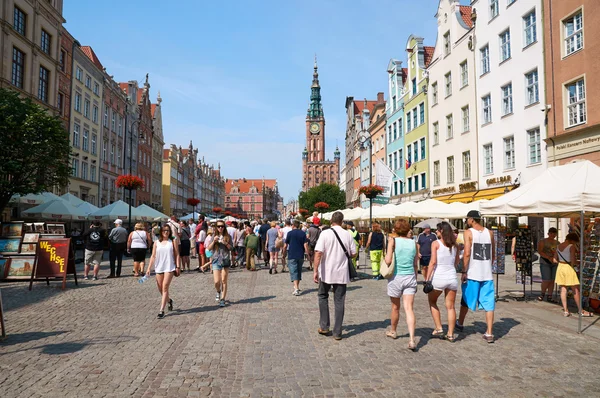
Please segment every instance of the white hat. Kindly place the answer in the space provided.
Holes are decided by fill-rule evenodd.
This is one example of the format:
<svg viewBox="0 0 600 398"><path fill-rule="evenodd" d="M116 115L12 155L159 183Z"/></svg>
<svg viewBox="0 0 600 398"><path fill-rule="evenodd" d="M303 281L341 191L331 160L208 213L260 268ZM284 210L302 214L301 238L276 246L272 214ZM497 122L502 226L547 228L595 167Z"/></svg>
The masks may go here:
<svg viewBox="0 0 600 398"><path fill-rule="evenodd" d="M122 225L122 220L120 219L116 219L114 222L114 224Z"/></svg>

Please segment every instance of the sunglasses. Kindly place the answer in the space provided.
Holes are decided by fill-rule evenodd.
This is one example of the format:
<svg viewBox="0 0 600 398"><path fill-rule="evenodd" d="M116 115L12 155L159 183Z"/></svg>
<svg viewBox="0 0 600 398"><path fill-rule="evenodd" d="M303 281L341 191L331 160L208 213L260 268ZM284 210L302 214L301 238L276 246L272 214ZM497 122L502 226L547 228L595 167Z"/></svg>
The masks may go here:
<svg viewBox="0 0 600 398"><path fill-rule="evenodd" d="M169 232L170 234L171 231L167 229L163 229L165 230L162 230L162 232Z"/></svg>
<svg viewBox="0 0 600 398"><path fill-rule="evenodd" d="M217 228L223 228L226 226L222 225L217 225Z"/></svg>

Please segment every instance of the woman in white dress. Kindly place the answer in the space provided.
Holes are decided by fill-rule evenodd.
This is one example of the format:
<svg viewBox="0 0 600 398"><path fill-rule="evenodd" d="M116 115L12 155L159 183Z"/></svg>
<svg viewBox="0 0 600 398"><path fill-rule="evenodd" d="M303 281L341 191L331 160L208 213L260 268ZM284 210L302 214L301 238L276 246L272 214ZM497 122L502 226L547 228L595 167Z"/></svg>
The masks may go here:
<svg viewBox="0 0 600 398"><path fill-rule="evenodd" d="M161 228L161 233L158 242L154 244L150 261L146 274L146 277L150 275L151 268L154 266L157 284L158 289L162 297L160 309L157 319L164 319L164 310L168 303L168 311L173 311L173 301L169 295L169 289L173 276L179 276L180 270L180 259L178 245L173 243L173 233L170 226L167 224Z"/></svg>

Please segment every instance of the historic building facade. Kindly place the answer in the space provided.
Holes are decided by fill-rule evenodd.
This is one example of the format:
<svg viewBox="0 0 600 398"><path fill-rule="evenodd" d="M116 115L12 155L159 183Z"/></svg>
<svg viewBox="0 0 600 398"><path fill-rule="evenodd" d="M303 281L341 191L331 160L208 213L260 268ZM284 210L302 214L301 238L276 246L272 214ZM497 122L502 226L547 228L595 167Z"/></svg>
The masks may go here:
<svg viewBox="0 0 600 398"><path fill-rule="evenodd" d="M402 62L395 59L391 59L388 64L387 70L388 76L388 104L386 110L386 128L387 132L386 143L386 149L387 165L394 173L392 180L391 202L396 202L400 195L404 194L405 165L403 160L404 152L404 136L403 132L404 122L404 86L406 82L406 77L408 72L406 68L402 68Z"/></svg>
<svg viewBox="0 0 600 398"><path fill-rule="evenodd" d="M163 166L162 161L164 142L162 119L162 99L159 91L156 102L157 103L151 105L153 123L152 150L152 158L151 163L152 167L151 196L151 206L159 210L162 210L162 174Z"/></svg>
<svg viewBox="0 0 600 398"><path fill-rule="evenodd" d="M224 210L240 215L244 218L250 219L261 218L266 218L271 220L278 219L281 211L277 206L282 205L282 200L278 190L277 180L273 179L227 179L225 185L225 203Z"/></svg>
<svg viewBox="0 0 600 398"><path fill-rule="evenodd" d="M338 147L334 153L334 161L325 160L325 119L321 101L320 86L318 78L318 68L315 59L313 78L311 89L310 103L306 119L306 146L302 154L303 168L303 173L302 190L306 191L322 183L339 184L340 154Z"/></svg>
<svg viewBox="0 0 600 398"><path fill-rule="evenodd" d="M139 135L139 108L137 104L138 92L139 89L137 81L131 81L124 83L118 83L121 89L127 98L127 104L125 112L125 121L124 154L124 174L137 175ZM131 204L136 206L137 202L137 190L131 191ZM123 200L129 203L129 191L127 191Z"/></svg>
<svg viewBox="0 0 600 398"><path fill-rule="evenodd" d="M139 124L138 129L139 133L138 140L138 156L137 175L144 180L145 184L144 188L138 190L137 195L137 205L146 204L151 206L152 178L152 155L153 133L152 117L150 93L150 87L148 75L147 75L142 89L138 91L137 104L139 108Z"/></svg>
<svg viewBox="0 0 600 398"><path fill-rule="evenodd" d="M365 186L371 183L376 184L376 159L386 162L386 140L385 136L386 126L386 102L384 98L384 92L377 93L377 99L372 109L372 113L369 112L368 106L363 108L363 123L367 134L363 136L369 139L362 145L361 156L361 186ZM361 207L369 207L370 201L363 195L361 195ZM375 202L381 203L382 198L377 197Z"/></svg>

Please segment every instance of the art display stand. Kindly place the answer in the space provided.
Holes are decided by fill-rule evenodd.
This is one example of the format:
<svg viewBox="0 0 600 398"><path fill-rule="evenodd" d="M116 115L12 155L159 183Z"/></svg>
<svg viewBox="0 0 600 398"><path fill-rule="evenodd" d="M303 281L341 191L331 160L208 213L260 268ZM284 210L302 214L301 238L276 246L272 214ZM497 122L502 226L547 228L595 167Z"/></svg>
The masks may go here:
<svg viewBox="0 0 600 398"><path fill-rule="evenodd" d="M595 223L591 225L591 229L588 235L584 237L586 251L584 259L580 263L582 266L582 294L585 299L598 299L600 294L600 268L598 265L598 254L600 247L600 223Z"/></svg>
<svg viewBox="0 0 600 398"><path fill-rule="evenodd" d="M495 297L495 301L508 301L499 297L499 274L505 275L505 253L506 229L492 229L493 235L494 236L495 250L496 257L492 265L492 272L496 277L495 290L496 288Z"/></svg>
<svg viewBox="0 0 600 398"><path fill-rule="evenodd" d="M71 239L67 238L61 239L40 239L37 248L36 258L30 280L29 290L32 290L34 280L46 279L47 285L51 284L49 278L58 278L62 279L62 291L66 288L67 274L73 274L76 286L77 280L74 257L74 248Z"/></svg>
<svg viewBox="0 0 600 398"><path fill-rule="evenodd" d="M6 333L4 317L3 304L2 299L1 288L0 290L0 327L1 339L3 339L6 337Z"/></svg>
<svg viewBox="0 0 600 398"><path fill-rule="evenodd" d="M530 229L521 228L516 231L515 257L516 265L516 284L522 284L523 288L523 297L519 299L522 300L527 301L526 284L529 283L531 292L532 288L532 273L533 251L532 233Z"/></svg>

